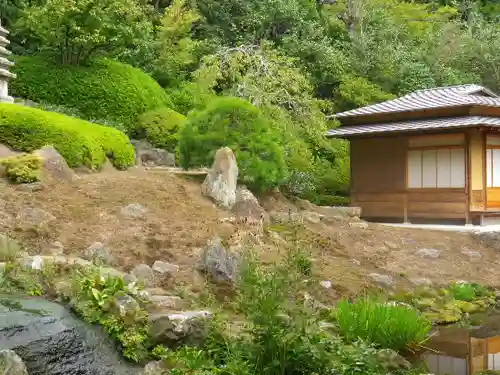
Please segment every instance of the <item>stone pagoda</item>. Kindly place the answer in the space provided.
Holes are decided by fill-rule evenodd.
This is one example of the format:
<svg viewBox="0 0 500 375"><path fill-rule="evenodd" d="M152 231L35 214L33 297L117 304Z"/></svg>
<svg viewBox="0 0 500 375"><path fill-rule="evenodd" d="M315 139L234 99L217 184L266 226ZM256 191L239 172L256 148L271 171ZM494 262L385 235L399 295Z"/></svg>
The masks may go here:
<svg viewBox="0 0 500 375"><path fill-rule="evenodd" d="M8 84L9 80L14 78L17 76L9 71L9 68L15 64L7 59L10 53L6 48L9 43L8 36L9 32L4 28L2 27L0 22L0 103L5 102L12 103L14 99L8 95Z"/></svg>

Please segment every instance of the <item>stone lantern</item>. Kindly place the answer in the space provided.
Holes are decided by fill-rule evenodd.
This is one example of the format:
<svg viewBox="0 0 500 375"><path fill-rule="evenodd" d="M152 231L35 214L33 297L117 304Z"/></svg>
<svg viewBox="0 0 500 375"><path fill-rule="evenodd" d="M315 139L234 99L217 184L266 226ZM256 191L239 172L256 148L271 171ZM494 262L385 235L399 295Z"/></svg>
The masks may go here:
<svg viewBox="0 0 500 375"><path fill-rule="evenodd" d="M8 95L8 84L9 80L14 78L17 76L14 74L9 72L9 68L15 64L7 59L10 53L6 48L10 41L7 38L9 33L6 29L2 27L0 22L0 102L5 102L12 103L14 99Z"/></svg>

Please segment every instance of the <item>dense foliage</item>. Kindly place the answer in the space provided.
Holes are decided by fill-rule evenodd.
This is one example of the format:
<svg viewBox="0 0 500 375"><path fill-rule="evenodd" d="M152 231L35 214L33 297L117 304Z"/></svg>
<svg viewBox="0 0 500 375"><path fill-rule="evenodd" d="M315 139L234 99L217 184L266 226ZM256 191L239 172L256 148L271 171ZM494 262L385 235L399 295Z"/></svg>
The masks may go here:
<svg viewBox="0 0 500 375"><path fill-rule="evenodd" d="M106 59L94 60L90 65L77 67L69 65L61 65L39 57L18 56L16 60L16 65L14 71L18 74L18 78L12 82L11 89L13 95L30 99L36 102L44 102L74 108L86 119L107 120L122 123L126 129L133 129L137 117L141 113L167 105L167 95L152 78L138 69L115 61Z"/></svg>
<svg viewBox="0 0 500 375"><path fill-rule="evenodd" d="M438 86L476 82L495 90L500 89L500 60L497 53L500 37L498 3L488 0L472 0L465 2L426 0L415 2L404 0L347 0L329 1L307 0L217 0L196 1L178 0L63 0L0 0L0 17L12 32L13 50L20 55L43 54L43 63L34 64L38 69L29 70L19 61L19 83L14 83L14 94L75 108L85 117L124 123L129 130L134 128L137 115L165 105L186 116L192 109L201 112L217 97L231 96L245 99L260 110L278 143L287 172L278 182L283 191L325 204L342 201L337 195L346 195L349 175L348 150L344 142L325 141L324 129L338 125L325 117L335 112L382 101L414 90ZM101 55L134 65L151 74L168 94L162 93L143 75L132 74L129 68L119 69L108 60L100 60ZM73 67L55 68L46 61L55 59ZM111 75L103 72L110 69L117 72Z"/></svg>
<svg viewBox="0 0 500 375"><path fill-rule="evenodd" d="M124 169L135 163L134 150L127 136L115 129L103 126L60 114L12 104L0 104L0 142L17 151L23 151L30 152L49 144L54 146L71 167L84 166L94 169L101 167L108 157L117 168Z"/></svg>
<svg viewBox="0 0 500 375"><path fill-rule="evenodd" d="M15 184L32 183L37 182L41 180L41 173L42 161L39 156L26 154L24 155L14 156L0 159L0 164L5 168L5 176L10 182Z"/></svg>
<svg viewBox="0 0 500 375"><path fill-rule="evenodd" d="M229 147L235 152L240 173L239 177L243 183L256 188L269 188L279 185L284 178L286 173L282 150L278 142L278 137L266 118L259 109L242 99L226 97L214 100L204 110L191 113L187 123L181 132L179 147L181 165L185 168L210 164L217 150L222 147Z"/></svg>

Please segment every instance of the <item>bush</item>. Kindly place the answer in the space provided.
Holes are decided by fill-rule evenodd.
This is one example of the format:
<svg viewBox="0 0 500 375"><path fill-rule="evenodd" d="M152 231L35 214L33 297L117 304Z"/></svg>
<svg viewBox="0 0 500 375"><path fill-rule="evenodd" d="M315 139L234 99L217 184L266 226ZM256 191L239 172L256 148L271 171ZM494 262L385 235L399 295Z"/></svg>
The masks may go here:
<svg viewBox="0 0 500 375"><path fill-rule="evenodd" d="M251 187L258 189L266 189L281 184L286 174L286 168L283 156L283 150L276 140L276 136L268 121L255 106L244 100L232 97L223 97L214 101L204 110L191 113L185 126L181 132L179 142L179 155L181 165L185 168L197 166L209 166L213 161L214 155L219 148L227 146L235 152L240 172L240 180Z"/></svg>
<svg viewBox="0 0 500 375"><path fill-rule="evenodd" d="M115 129L59 114L14 104L0 104L0 143L4 144L17 151L31 152L46 145L51 145L63 156L70 167L84 166L94 169L101 167L108 157L116 168L124 169L136 163L134 149L126 135Z"/></svg>
<svg viewBox="0 0 500 375"><path fill-rule="evenodd" d="M37 182L41 180L41 172L42 160L38 156L27 154L25 155L21 155L0 159L0 164L5 167L5 174L11 183L17 184Z"/></svg>
<svg viewBox="0 0 500 375"><path fill-rule="evenodd" d="M177 145L179 131L184 125L187 117L169 108L162 108L148 112L147 112L139 116L137 127L133 133L133 137L139 139L147 139L153 146L164 149L170 152L174 152Z"/></svg>
<svg viewBox="0 0 500 375"><path fill-rule="evenodd" d="M12 81L11 90L13 96L26 98L36 102L45 102L56 105L61 105L78 110L87 119L100 119L123 122L129 130L135 123L137 116L147 111L167 105L168 100L165 92L151 77L137 68L108 59L102 59L91 62L88 66L79 66L59 65L39 57L19 56L15 58L16 65L13 71L19 75L17 79Z"/></svg>
<svg viewBox="0 0 500 375"><path fill-rule="evenodd" d="M431 327L431 323L415 309L407 306L385 304L370 298L364 298L351 303L346 300L341 301L338 305L335 314L335 318L342 334L348 341L365 340L383 348L387 348L399 351L416 347L422 344L426 339Z"/></svg>

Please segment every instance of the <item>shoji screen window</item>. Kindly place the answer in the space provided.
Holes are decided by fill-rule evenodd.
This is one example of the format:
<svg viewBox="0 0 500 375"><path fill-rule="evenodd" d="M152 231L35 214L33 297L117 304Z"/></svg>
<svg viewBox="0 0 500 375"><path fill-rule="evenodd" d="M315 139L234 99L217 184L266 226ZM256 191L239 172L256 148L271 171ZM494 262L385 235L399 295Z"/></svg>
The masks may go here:
<svg viewBox="0 0 500 375"><path fill-rule="evenodd" d="M500 137L488 136L487 141L486 153L487 185L488 188L500 188Z"/></svg>
<svg viewBox="0 0 500 375"><path fill-rule="evenodd" d="M434 143L446 143L446 139L439 139L433 140L432 138L427 140L425 146L414 146L418 142L410 143L410 148L408 152L407 171L407 186L412 189L433 188L461 188L465 187L466 176L465 169L465 150L463 146L455 145L451 145L431 144ZM453 143L459 143L457 138ZM447 141L452 142L452 140Z"/></svg>

